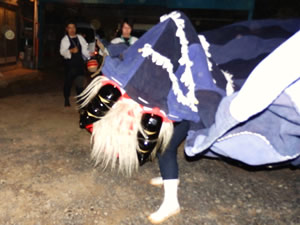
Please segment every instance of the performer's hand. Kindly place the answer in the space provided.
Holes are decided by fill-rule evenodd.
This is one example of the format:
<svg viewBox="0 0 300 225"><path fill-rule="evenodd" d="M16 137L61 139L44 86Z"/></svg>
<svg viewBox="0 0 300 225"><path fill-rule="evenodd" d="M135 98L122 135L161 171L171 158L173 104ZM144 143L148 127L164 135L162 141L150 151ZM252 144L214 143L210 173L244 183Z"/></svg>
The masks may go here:
<svg viewBox="0 0 300 225"><path fill-rule="evenodd" d="M69 50L69 51L74 54L78 52L78 48L76 47L72 48Z"/></svg>

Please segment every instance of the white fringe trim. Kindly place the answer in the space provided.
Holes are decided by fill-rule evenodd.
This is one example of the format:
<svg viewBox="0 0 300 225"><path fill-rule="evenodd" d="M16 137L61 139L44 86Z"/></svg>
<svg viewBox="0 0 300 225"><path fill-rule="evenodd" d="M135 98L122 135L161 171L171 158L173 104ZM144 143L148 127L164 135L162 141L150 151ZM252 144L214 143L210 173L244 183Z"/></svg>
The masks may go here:
<svg viewBox="0 0 300 225"><path fill-rule="evenodd" d="M210 72L211 71L214 69L212 69L213 67L211 60L210 62L211 55L209 51L210 44L207 42L205 36L202 35L198 35L198 37L203 48L206 55L207 64Z"/></svg>
<svg viewBox="0 0 300 225"><path fill-rule="evenodd" d="M183 93L179 86L179 83L177 78L173 71L173 65L170 60L168 58L153 50L151 45L147 43L147 44L144 45L143 49L141 49L142 55L142 57L147 58L145 57L151 56L152 58L152 62L159 66L160 66L168 72L170 80L171 80L172 84L172 89L176 97L178 102L191 108L193 112L197 112L197 108L195 104L196 103L198 102L194 94L194 90L193 92L190 87L186 87L190 90L189 91L186 96ZM194 87L191 88L194 89Z"/></svg>
<svg viewBox="0 0 300 225"><path fill-rule="evenodd" d="M209 71L213 71L213 66L211 61L210 60L212 57L211 53L209 51L210 44L207 41L204 35L198 35L198 37L205 52L206 56L207 63L208 65ZM228 96L234 93L234 88L233 75L226 71L221 70L227 82L226 87L226 95ZM215 85L216 83L215 78L214 81Z"/></svg>
<svg viewBox="0 0 300 225"><path fill-rule="evenodd" d="M235 90L234 89L235 85L234 87L233 76L233 75L226 71L221 70L221 71L223 74L227 82L226 87L226 95L228 96L233 94Z"/></svg>
<svg viewBox="0 0 300 225"><path fill-rule="evenodd" d="M180 19L180 13L176 12L172 12L171 14L165 15L160 18L161 23L169 18L173 20L177 27L176 36L179 38L181 47L181 57L178 61L181 66L185 65L185 70L181 76L180 81L188 88L188 92L185 96L179 86L178 80L173 70L174 69L173 65L170 60L170 59L153 50L150 44L146 43L141 51L144 58L150 56L152 57L152 62L166 70L169 74L169 77L172 83L172 89L176 97L178 102L189 107L192 111L197 112L198 110L196 106L199 103L195 96L195 85L191 69L193 63L190 59L188 53L188 41L185 34L184 30L185 24L183 19Z"/></svg>

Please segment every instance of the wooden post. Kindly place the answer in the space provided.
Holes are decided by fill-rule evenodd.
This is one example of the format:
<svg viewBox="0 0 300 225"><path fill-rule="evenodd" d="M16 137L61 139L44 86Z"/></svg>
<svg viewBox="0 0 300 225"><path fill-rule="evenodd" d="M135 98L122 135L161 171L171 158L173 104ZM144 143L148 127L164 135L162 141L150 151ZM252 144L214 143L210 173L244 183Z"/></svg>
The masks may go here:
<svg viewBox="0 0 300 225"><path fill-rule="evenodd" d="M33 52L34 68L37 69L38 69L38 51L39 46L38 31L39 26L38 17L38 0L34 0L34 12L33 29Z"/></svg>

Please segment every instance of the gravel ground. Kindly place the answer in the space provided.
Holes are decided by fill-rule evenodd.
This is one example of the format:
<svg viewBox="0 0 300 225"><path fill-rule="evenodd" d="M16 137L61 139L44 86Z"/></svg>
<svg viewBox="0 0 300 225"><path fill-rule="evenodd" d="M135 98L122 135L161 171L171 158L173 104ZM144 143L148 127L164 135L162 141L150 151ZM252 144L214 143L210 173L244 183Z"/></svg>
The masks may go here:
<svg viewBox="0 0 300 225"><path fill-rule="evenodd" d="M15 83L1 89L0 108L0 200L0 225L7 225L119 225L143 225L150 224L146 217L158 208L163 198L163 189L152 186L148 184L150 178L159 175L157 161L146 164L130 178L121 176L116 172L95 167L90 159L89 134L84 130L79 129L78 122L79 117L76 111L74 100L71 108L65 109L63 105L61 71L54 71L40 72L39 79ZM300 170L287 168L254 170L248 169L219 160L205 159L194 161L185 160L182 145L178 154L180 170L179 200L181 204L182 210L180 214L171 218L163 224L170 225L199 225L300 225Z"/></svg>

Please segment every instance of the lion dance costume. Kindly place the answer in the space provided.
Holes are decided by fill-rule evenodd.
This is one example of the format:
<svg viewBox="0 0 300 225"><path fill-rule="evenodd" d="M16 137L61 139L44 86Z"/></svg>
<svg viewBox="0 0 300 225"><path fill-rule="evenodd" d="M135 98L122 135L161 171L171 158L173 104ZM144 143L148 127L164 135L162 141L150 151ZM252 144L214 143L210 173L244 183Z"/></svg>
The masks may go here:
<svg viewBox="0 0 300 225"><path fill-rule="evenodd" d="M91 133L92 157L96 163L105 166L118 167L121 172L129 175L148 160L154 158L158 152L163 153L171 138L175 123L182 121L189 121L190 125L184 150L188 156L201 155L212 157L227 157L252 166L286 163L298 166L300 162L300 101L300 65L297 61L300 57L300 40L299 21L281 22L274 20L262 21L258 23L249 21L206 32L198 36L191 23L183 13L177 11L161 17L160 22L141 37L136 43L125 50L123 45L120 51L112 46L110 55L106 57L102 71L104 75L95 77L79 97L80 107L80 127L88 129ZM267 27L275 29L278 24L283 25L272 33ZM267 37L266 34L279 35L278 38ZM262 39L254 35L262 35ZM289 28L289 32L282 31Z"/></svg>
<svg viewBox="0 0 300 225"><path fill-rule="evenodd" d="M107 56L102 71L104 75L96 77L88 86L80 96L81 106L81 127L87 127L92 133L92 156L96 163L100 163L106 166L110 164L114 167L118 164L120 171L130 174L149 159L153 158L158 150L163 151L171 138L173 130L173 122L184 120L199 121L196 92L200 90L209 90L224 94L222 90L215 85L206 63L206 56L196 32L186 16L177 12L171 14L161 18L161 22L155 26L144 35L132 46L123 52L121 57Z"/></svg>

